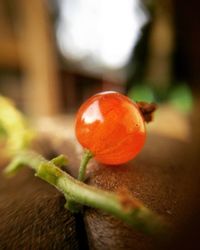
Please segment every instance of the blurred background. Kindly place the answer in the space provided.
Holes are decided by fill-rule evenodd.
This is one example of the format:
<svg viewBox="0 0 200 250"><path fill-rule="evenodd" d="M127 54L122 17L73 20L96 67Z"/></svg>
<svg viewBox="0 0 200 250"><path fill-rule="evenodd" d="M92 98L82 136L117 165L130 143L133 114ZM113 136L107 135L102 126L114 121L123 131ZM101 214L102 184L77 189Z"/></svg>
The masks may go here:
<svg viewBox="0 0 200 250"><path fill-rule="evenodd" d="M116 90L127 94L136 100L150 101L169 104L182 112L189 112L192 107L194 95L197 91L200 78L200 50L199 45L200 39L198 10L199 5L198 1L192 0L188 3L180 0L117 0L35 0L0 0L0 93L14 100L17 106L30 116L47 116L65 112L73 113L86 98L99 91L106 90Z"/></svg>
<svg viewBox="0 0 200 250"><path fill-rule="evenodd" d="M0 0L0 94L11 98L19 109L29 116L34 118L54 116L60 114L73 114L84 100L99 91L114 90L127 94L136 101L157 102L161 108L157 115L160 122L154 123L153 130L159 131L181 138L186 138L189 134L186 119L198 101L200 74L200 50L199 45L200 39L198 11L199 4L196 0L191 0L189 5L180 0L173 1L169 0L84 0L17 0ZM172 128L168 124L173 124Z"/></svg>
<svg viewBox="0 0 200 250"><path fill-rule="evenodd" d="M191 216L198 230L191 228L194 237L199 230L200 218L199 219L200 202L196 203L199 196L199 161L197 157L199 153L200 123L200 23L199 12L200 2L196 0L185 1L179 0L31 0L0 0L0 94L11 99L19 109L32 119L39 122L38 127L39 131L44 132L48 131L51 137L59 136L63 139L63 135L72 134L74 114L83 101L97 92L111 90L122 92L136 101L156 102L159 108L155 115L155 121L148 125L148 129L154 133L165 135L158 138L154 149L158 151L160 139L166 146L163 155L168 155L172 144L179 148L180 140L189 152L190 156L187 160L182 150L180 156L182 164L178 171L181 172L184 164L191 168L192 174L185 174L194 184L194 215ZM174 150L173 160L176 167L178 158ZM16 133L13 132L13 141L17 142ZM174 139L168 146L166 138ZM65 117L65 122L59 123L61 117ZM8 119L12 120L12 115L8 114ZM9 129L14 130L12 123ZM199 245L199 234L196 239ZM46 116L48 120L41 120ZM165 164L164 159L160 164ZM0 105L0 111L4 110ZM191 186L186 182L185 186ZM188 141L193 142L187 145Z"/></svg>

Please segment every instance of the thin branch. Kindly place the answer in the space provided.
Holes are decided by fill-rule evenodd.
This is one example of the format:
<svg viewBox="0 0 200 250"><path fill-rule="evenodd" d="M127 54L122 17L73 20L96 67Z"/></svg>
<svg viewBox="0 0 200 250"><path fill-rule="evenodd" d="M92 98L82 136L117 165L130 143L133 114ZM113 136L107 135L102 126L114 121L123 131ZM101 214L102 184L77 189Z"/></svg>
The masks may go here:
<svg viewBox="0 0 200 250"><path fill-rule="evenodd" d="M87 206L94 208L99 209L112 215L122 220L134 228L151 235L159 235L166 231L166 225L163 219L140 203L136 207L132 206L131 209L126 209L123 204L123 203L118 195L110 192L104 191L94 187L88 185L75 179L55 165L54 162L60 166L66 162L65 156L60 156L55 159L51 161L48 161L40 155L34 152L30 151L24 151L14 158L14 160L9 164L5 170L5 175L10 175L14 174L23 166L29 166L35 170L37 176L51 184L61 192L69 199L82 205Z"/></svg>

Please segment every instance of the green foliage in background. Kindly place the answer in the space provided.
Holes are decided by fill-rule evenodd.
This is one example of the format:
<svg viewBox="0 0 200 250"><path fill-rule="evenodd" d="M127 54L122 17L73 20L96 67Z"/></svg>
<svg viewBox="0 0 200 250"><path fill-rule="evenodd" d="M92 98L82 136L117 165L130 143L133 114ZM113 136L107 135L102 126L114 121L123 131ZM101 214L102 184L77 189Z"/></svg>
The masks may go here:
<svg viewBox="0 0 200 250"><path fill-rule="evenodd" d="M150 84L146 83L140 83L142 84L137 84L132 87L129 92L128 95L132 100L137 101L153 102L160 103L170 103L173 107L181 112L185 113L189 113L192 109L193 105L193 98L192 93L190 89L186 83L178 83L173 85L167 89L163 90L164 89L157 89L151 86Z"/></svg>
<svg viewBox="0 0 200 250"><path fill-rule="evenodd" d="M169 101L174 107L182 112L186 113L191 111L193 106L193 99L191 91L188 86L184 83L182 84L180 84L172 88L172 89L169 95Z"/></svg>
<svg viewBox="0 0 200 250"><path fill-rule="evenodd" d="M3 148L5 153L10 156L14 155L17 152L28 147L34 137L34 132L30 129L24 116L18 111L10 100L2 96L0 96L0 143L3 144L4 148Z"/></svg>
<svg viewBox="0 0 200 250"><path fill-rule="evenodd" d="M151 87L147 85L143 84L137 85L136 85L132 88L131 89L128 94L128 95L132 100L139 101L151 102L155 102L155 98L154 93Z"/></svg>

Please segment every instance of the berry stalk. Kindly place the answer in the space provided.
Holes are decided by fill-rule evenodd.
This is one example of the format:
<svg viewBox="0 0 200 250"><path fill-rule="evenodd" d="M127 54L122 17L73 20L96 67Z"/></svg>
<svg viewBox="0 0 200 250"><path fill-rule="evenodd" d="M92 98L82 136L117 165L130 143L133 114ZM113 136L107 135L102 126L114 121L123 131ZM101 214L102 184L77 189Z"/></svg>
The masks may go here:
<svg viewBox="0 0 200 250"><path fill-rule="evenodd" d="M93 155L89 150L85 150L83 155L82 158L79 170L78 179L79 181L83 181L84 183L86 171L87 165L92 157L93 157Z"/></svg>
<svg viewBox="0 0 200 250"><path fill-rule="evenodd" d="M78 178L78 180L83 182L85 181L85 177L87 168L87 166L90 160L93 156L93 155L89 150L85 150L82 157L79 169ZM67 201L65 205L65 207L73 213L78 213L80 211L80 207L79 204L78 204L74 201L70 199L67 199Z"/></svg>
<svg viewBox="0 0 200 250"><path fill-rule="evenodd" d="M66 158L62 155L56 158L51 161L48 161L40 155L34 152L30 151L23 151L15 157L11 163L6 167L5 172L6 175L12 175L16 173L21 167L25 166L29 166L36 171L35 175L40 178L52 185L64 194L65 198L69 199L82 205L91 207L96 209L100 209L105 212L110 214L120 219L139 231L152 235L159 235L166 231L166 225L163 219L139 202L134 205L129 210L125 207L117 194L101 190L97 188L88 185L72 177L68 174L60 169L60 165L61 166L66 163Z"/></svg>

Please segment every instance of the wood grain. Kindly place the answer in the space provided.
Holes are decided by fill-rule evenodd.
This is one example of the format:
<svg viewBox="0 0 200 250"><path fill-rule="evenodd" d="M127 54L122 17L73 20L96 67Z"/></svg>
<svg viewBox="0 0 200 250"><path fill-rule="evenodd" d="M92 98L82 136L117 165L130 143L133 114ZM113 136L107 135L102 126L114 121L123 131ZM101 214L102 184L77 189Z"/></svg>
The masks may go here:
<svg viewBox="0 0 200 250"><path fill-rule="evenodd" d="M30 170L26 169L10 180L4 178L1 173L0 180L0 249L46 249L79 249L78 235L75 217L64 208L64 203L65 201L61 194L48 184L34 177L34 173Z"/></svg>
<svg viewBox="0 0 200 250"><path fill-rule="evenodd" d="M193 180L188 178L188 170L184 155L186 156L186 144L175 140L160 136L153 135L149 138L144 150L137 158L128 164L120 167L97 166L93 166L96 170L91 172L88 182L92 185L108 190L116 192L122 188L126 188L134 197L138 198L151 209L164 216L168 222L172 223L176 230L180 230L182 220L188 218L188 198L192 192ZM148 249L155 249L157 243L150 238L131 229L118 220L99 211L88 209L85 214L85 221L91 249L135 249L139 250Z"/></svg>
<svg viewBox="0 0 200 250"><path fill-rule="evenodd" d="M191 157L194 159L192 144L175 139L151 133L148 137L144 150L131 162L125 165L118 167L112 167L100 165L93 160L90 165L88 171L87 182L102 189L108 190L116 192L123 188L127 189L134 197L138 198L146 205L153 210L162 215L173 225L175 231L173 241L163 245L149 237L135 231L120 221L100 211L92 209L86 208L83 217L80 215L78 219L73 216L63 208L64 204L64 200L61 194L44 182L34 177L32 171L25 169L14 178L7 180L1 176L0 179L0 249L87 249L89 244L89 249L115 249L119 250L128 249L138 250L165 249L179 249L180 243L183 239L181 237L182 233L186 233L184 225L192 218L193 214L198 212L195 203L195 198L199 193L194 190L199 190L199 174L197 170L196 160L190 161ZM76 177L81 153L77 148L75 141L70 139L55 144L48 141L48 146L49 158L62 152L70 157L70 163L66 170ZM194 227L192 225L190 230L193 234ZM85 225L81 222L84 218Z"/></svg>

